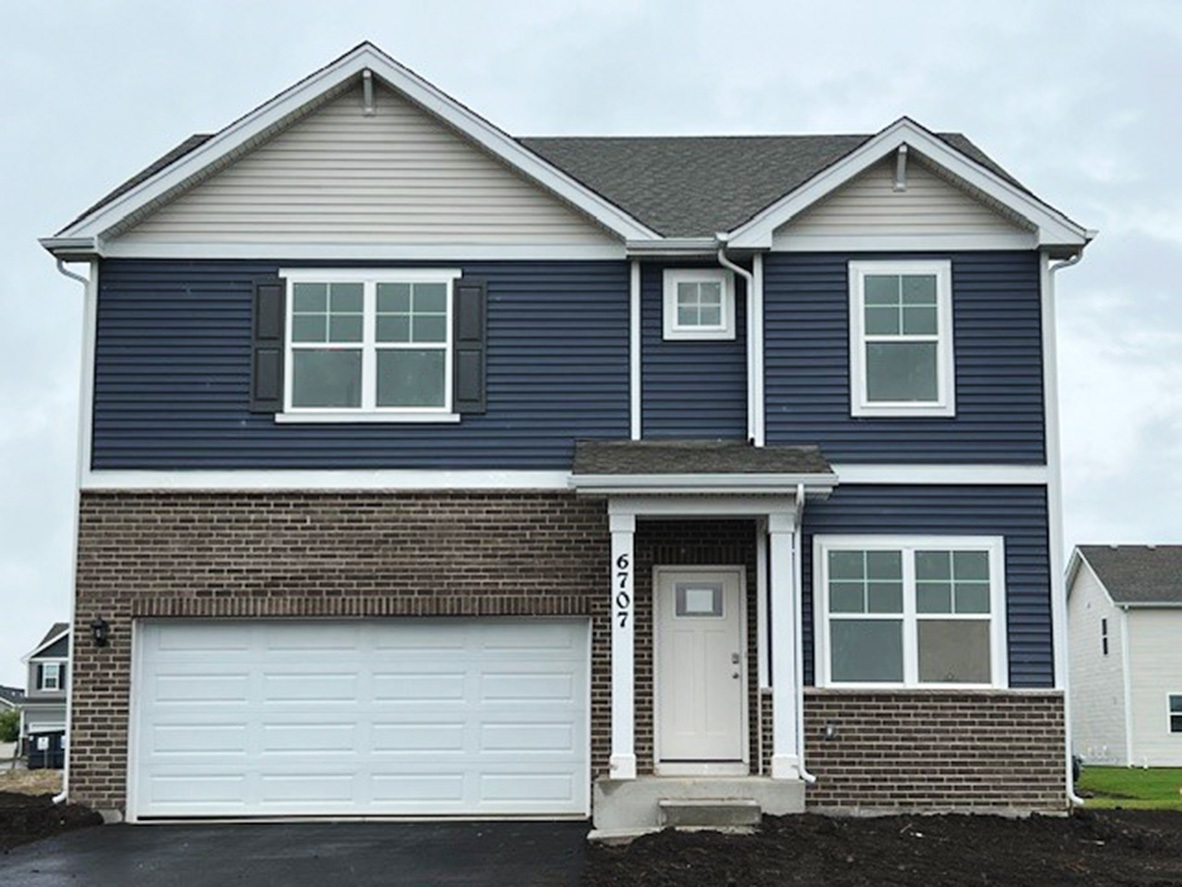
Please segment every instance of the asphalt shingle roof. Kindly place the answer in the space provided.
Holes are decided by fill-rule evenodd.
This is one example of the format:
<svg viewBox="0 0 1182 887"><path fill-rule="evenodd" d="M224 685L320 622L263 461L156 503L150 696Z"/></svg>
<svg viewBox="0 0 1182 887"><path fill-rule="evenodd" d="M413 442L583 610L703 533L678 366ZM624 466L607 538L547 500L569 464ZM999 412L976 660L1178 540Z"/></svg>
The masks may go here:
<svg viewBox="0 0 1182 887"><path fill-rule="evenodd" d="M577 441L573 469L574 475L721 474L827 474L832 468L816 446L777 446L755 447L746 443L692 440L687 441Z"/></svg>
<svg viewBox="0 0 1182 887"><path fill-rule="evenodd" d="M517 139L520 143L660 234L670 237L707 237L736 227L866 142L872 136L864 135L805 135L662 137L534 137ZM194 134L110 192L79 216L76 222L99 209L176 162L213 137L208 134ZM1017 182L961 134L945 133L937 137L1020 188Z"/></svg>
<svg viewBox="0 0 1182 887"><path fill-rule="evenodd" d="M1078 550L1117 604L1182 604L1182 545L1165 545L1149 546L1127 545L1112 546L1098 545L1080 545Z"/></svg>
<svg viewBox="0 0 1182 887"><path fill-rule="evenodd" d="M9 687L0 685L0 698L6 701L13 706L21 706L25 701L25 695L23 689Z"/></svg>

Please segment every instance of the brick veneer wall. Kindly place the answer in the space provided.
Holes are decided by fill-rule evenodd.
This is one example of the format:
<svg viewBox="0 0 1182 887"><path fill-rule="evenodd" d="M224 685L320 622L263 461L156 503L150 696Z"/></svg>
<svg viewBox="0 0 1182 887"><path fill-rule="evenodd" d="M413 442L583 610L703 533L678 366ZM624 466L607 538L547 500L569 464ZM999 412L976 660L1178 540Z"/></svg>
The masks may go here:
<svg viewBox="0 0 1182 887"><path fill-rule="evenodd" d="M742 566L745 571L747 620L746 662L748 667L750 761L754 773L759 761L760 711L758 697L758 664L756 648L756 624L755 523L751 520L722 519L702 520L642 520L638 521L634 544L636 570L634 574L635 604L635 745L638 775L652 774L655 762L653 719L654 708L653 593L654 566Z"/></svg>
<svg viewBox="0 0 1182 887"><path fill-rule="evenodd" d="M1066 806L1063 694L1055 692L963 691L850 691L809 689L805 699L806 768L819 780L805 792L809 808L860 808L866 810L934 808L1005 808L1060 810ZM830 739L824 735L828 724L837 731Z"/></svg>
<svg viewBox="0 0 1182 887"><path fill-rule="evenodd" d="M610 542L604 503L579 499L567 492L410 493L166 492L87 492L82 495L79 534L71 760L71 798L101 808L124 808L126 779L132 619L139 617L305 617L496 615L592 616L592 766L595 773L606 772L610 743L610 646L606 589ZM98 648L87 642L91 619L104 617L111 626L110 646Z"/></svg>

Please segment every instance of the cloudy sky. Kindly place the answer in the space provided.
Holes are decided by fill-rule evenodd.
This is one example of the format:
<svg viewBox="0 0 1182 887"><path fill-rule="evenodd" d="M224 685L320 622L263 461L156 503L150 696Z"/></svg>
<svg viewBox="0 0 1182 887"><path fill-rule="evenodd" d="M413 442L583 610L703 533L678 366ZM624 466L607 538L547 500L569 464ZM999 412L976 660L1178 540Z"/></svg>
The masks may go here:
<svg viewBox="0 0 1182 887"><path fill-rule="evenodd" d="M314 2L83 0L17 3L0 5L0 405L0 684L24 683L19 660L53 621L67 618L74 500L81 287L61 277L35 241L193 131L212 132L366 38L515 135L874 132L904 113L933 129L965 132L1038 194L1100 234L1082 264L1058 276L1067 542L1182 541L1182 313L1178 309L1182 235L1182 4L1171 2L845 2L627 2L623 0Z"/></svg>

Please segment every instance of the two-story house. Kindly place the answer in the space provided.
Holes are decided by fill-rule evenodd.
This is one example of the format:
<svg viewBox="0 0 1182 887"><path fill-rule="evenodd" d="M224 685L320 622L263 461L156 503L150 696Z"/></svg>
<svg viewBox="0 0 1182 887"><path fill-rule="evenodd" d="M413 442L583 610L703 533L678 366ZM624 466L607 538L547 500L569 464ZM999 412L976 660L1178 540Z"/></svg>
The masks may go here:
<svg viewBox="0 0 1182 887"><path fill-rule="evenodd" d="M21 705L21 741L30 769L52 768L59 769L63 767L66 747L67 705L67 690L70 678L69 650L70 644L70 625L66 623L55 623L32 650L21 658L27 669L27 687Z"/></svg>
<svg viewBox="0 0 1182 887"><path fill-rule="evenodd" d="M1092 234L1037 197L966 139L901 119L874 135L677 138L514 138L365 43L214 134L193 136L41 243L61 261L87 262L83 453L69 790L73 799L140 819L189 816L382 815L588 817L603 831L675 822L685 800L741 799L769 813L832 808L1063 808L1068 800L1052 272L1078 259ZM86 641L92 620L110 627L107 644Z"/></svg>

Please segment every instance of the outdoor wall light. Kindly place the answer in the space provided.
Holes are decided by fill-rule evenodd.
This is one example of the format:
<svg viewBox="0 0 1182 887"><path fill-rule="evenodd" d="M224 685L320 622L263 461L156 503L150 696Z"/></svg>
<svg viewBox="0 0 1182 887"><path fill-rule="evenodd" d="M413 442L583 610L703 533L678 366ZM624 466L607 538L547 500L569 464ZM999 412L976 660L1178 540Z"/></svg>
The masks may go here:
<svg viewBox="0 0 1182 887"><path fill-rule="evenodd" d="M110 632L108 623L100 617L90 623L91 634L96 647L104 647L108 645Z"/></svg>

